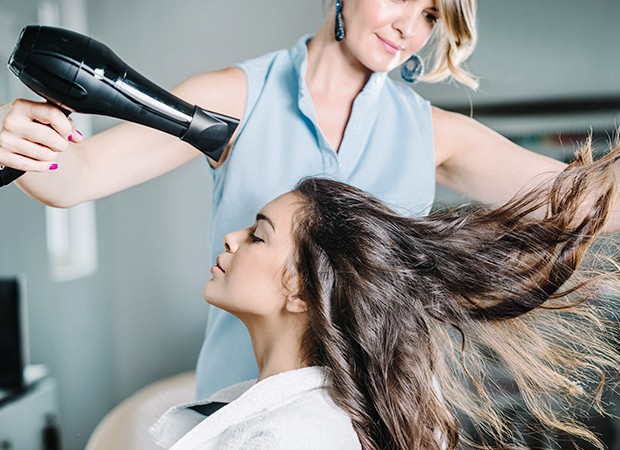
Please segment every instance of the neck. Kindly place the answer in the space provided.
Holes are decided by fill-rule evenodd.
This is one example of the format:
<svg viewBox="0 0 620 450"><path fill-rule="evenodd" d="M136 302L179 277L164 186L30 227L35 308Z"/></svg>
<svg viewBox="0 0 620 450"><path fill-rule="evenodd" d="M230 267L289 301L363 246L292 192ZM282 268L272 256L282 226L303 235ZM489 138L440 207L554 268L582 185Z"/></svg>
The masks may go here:
<svg viewBox="0 0 620 450"><path fill-rule="evenodd" d="M303 325L296 316L282 322L273 323L273 321L261 319L248 319L244 320L251 337L253 349L259 372L259 381L276 374L305 367L301 355L301 340Z"/></svg>
<svg viewBox="0 0 620 450"><path fill-rule="evenodd" d="M306 74L306 83L312 92L323 91L331 95L355 97L363 88L367 82L372 72L358 61L348 50L344 42L337 42L334 37L334 20L326 20L323 26L308 44L308 58Z"/></svg>

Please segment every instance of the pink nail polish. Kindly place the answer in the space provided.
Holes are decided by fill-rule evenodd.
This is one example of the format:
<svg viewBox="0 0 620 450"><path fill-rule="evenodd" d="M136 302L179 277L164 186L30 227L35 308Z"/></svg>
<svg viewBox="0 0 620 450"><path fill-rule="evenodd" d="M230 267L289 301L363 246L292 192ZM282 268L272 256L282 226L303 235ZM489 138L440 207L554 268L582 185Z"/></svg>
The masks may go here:
<svg viewBox="0 0 620 450"><path fill-rule="evenodd" d="M49 170L51 170L52 171L57 169L58 168L58 164L54 163L50 165Z"/></svg>
<svg viewBox="0 0 620 450"><path fill-rule="evenodd" d="M68 137L68 141L72 142L73 140L72 134L71 133Z"/></svg>
<svg viewBox="0 0 620 450"><path fill-rule="evenodd" d="M78 133L81 137L85 137L84 136L80 131L76 129L75 132Z"/></svg>

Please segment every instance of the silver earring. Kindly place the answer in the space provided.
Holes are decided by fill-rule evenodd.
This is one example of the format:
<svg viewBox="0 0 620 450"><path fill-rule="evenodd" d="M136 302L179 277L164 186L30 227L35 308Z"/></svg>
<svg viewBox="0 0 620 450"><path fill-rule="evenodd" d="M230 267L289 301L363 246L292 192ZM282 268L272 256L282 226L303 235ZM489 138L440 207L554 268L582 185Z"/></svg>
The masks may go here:
<svg viewBox="0 0 620 450"><path fill-rule="evenodd" d="M409 83L413 84L417 83L424 74L425 70L424 62L417 54L413 54L401 67L401 78L405 81Z"/></svg>
<svg viewBox="0 0 620 450"><path fill-rule="evenodd" d="M345 31L343 22L342 11L342 0L336 0L335 5L336 18L335 19L335 37L338 42L342 41L345 37Z"/></svg>

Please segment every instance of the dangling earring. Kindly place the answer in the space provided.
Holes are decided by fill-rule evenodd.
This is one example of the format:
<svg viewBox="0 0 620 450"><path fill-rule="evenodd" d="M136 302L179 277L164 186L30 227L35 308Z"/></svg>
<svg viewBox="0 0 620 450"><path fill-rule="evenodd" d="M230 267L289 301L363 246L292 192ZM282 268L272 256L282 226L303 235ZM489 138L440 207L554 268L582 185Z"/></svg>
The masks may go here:
<svg viewBox="0 0 620 450"><path fill-rule="evenodd" d="M424 62L417 54L413 54L401 67L401 78L405 81L409 83L414 84L418 82L420 78L424 75L425 69Z"/></svg>
<svg viewBox="0 0 620 450"><path fill-rule="evenodd" d="M335 37L338 42L342 41L345 37L345 31L343 22L342 11L342 0L336 0L335 5L336 14L335 23Z"/></svg>

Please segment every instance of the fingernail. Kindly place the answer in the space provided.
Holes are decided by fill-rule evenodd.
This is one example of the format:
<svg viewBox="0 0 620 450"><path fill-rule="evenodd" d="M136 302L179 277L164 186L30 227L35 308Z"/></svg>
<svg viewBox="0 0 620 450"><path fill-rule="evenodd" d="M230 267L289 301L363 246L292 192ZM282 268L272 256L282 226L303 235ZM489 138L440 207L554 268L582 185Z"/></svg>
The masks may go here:
<svg viewBox="0 0 620 450"><path fill-rule="evenodd" d="M71 133L68 137L68 141L72 141L71 142L73 141L73 137Z"/></svg>
<svg viewBox="0 0 620 450"><path fill-rule="evenodd" d="M79 130L75 129L75 132L81 136L81 137L85 137L84 136Z"/></svg>
<svg viewBox="0 0 620 450"><path fill-rule="evenodd" d="M57 169L58 168L58 164L54 163L50 165L49 170L51 170L52 171Z"/></svg>

